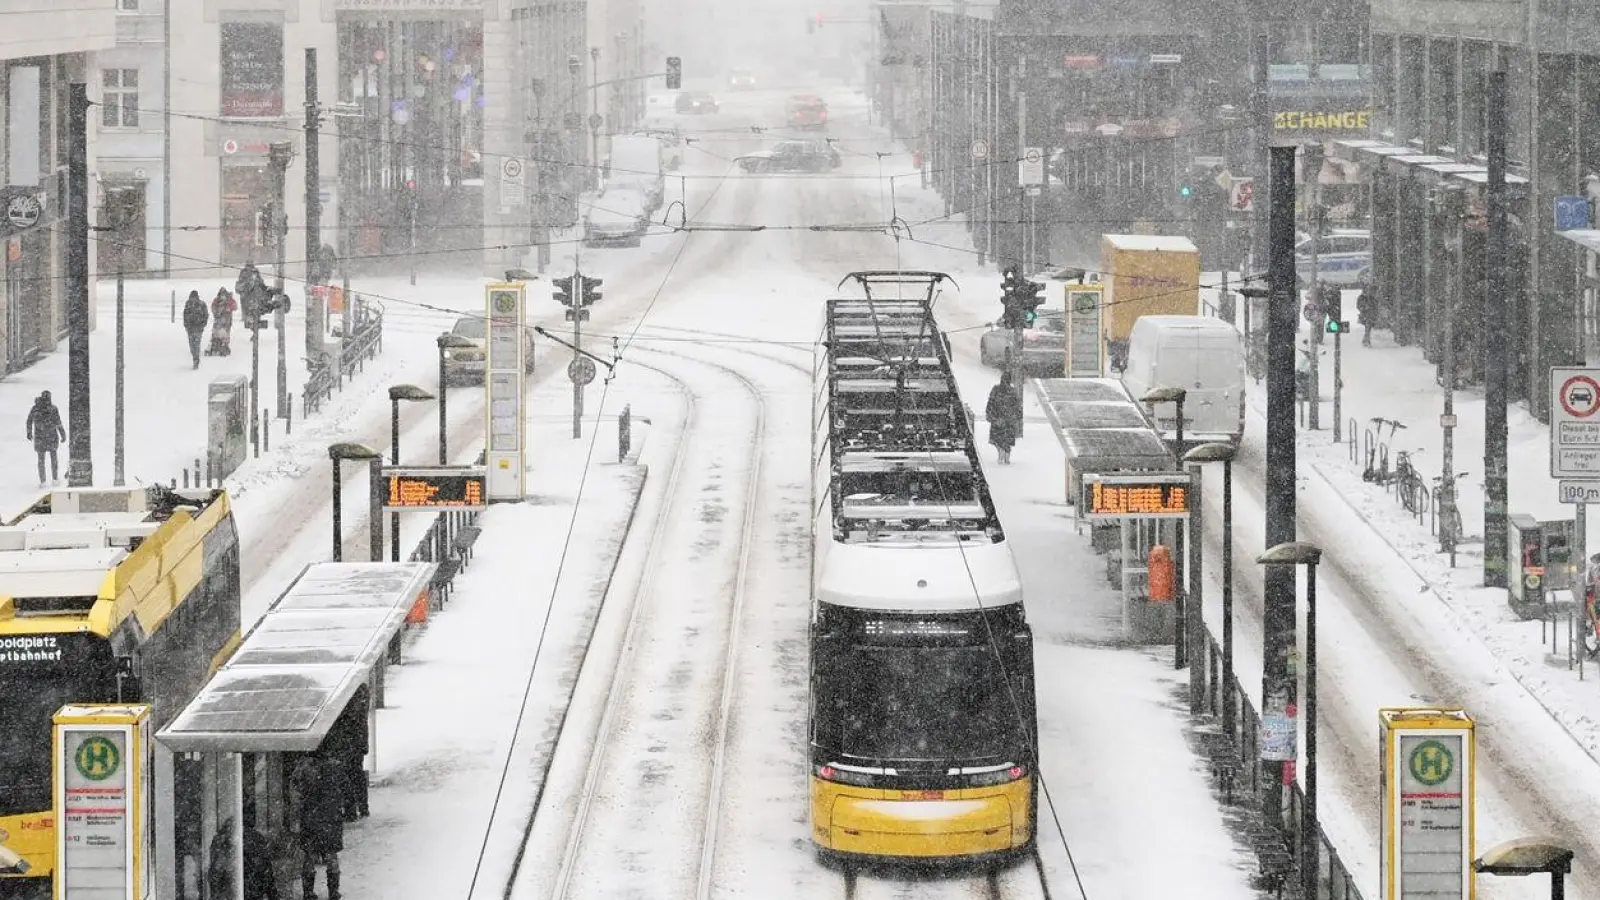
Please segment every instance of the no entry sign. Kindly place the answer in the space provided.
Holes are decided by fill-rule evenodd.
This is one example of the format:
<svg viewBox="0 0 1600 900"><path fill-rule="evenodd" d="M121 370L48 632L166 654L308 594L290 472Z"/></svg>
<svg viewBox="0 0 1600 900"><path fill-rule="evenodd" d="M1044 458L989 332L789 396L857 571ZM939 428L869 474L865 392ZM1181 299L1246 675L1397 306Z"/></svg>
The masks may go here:
<svg viewBox="0 0 1600 900"><path fill-rule="evenodd" d="M1551 368L1550 373L1550 432L1551 442L1550 461L1552 477L1565 478L1600 479L1600 369L1576 368Z"/></svg>

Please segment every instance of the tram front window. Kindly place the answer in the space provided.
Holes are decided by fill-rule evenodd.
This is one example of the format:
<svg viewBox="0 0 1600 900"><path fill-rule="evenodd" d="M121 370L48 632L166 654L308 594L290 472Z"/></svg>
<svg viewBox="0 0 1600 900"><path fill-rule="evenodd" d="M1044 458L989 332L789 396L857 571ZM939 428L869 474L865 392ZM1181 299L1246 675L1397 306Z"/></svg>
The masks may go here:
<svg viewBox="0 0 1600 900"><path fill-rule="evenodd" d="M818 711L818 740L846 757L880 760L960 761L1014 756L1023 745L1019 735L1019 717L992 649L986 645L962 647L916 648L857 647L837 660Z"/></svg>
<svg viewBox="0 0 1600 900"><path fill-rule="evenodd" d="M51 754L52 716L65 704L95 699L83 691L88 685L60 677L45 677L37 679L0 679L0 774L0 816L40 812L51 808Z"/></svg>

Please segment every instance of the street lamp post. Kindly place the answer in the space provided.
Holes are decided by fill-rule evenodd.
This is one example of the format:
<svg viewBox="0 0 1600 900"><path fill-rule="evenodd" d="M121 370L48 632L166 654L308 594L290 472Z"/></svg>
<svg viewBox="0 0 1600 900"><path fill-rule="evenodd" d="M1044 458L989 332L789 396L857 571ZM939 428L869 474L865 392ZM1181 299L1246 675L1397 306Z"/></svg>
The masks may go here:
<svg viewBox="0 0 1600 900"><path fill-rule="evenodd" d="M1323 552L1318 546L1305 542L1288 542L1273 546L1256 558L1261 565L1305 565L1307 569L1306 658L1305 677L1305 750L1304 797L1300 825L1302 897L1315 897L1318 873L1317 762L1317 728L1318 708L1317 693L1316 570Z"/></svg>
<svg viewBox="0 0 1600 900"><path fill-rule="evenodd" d="M1186 631L1189 625L1187 597L1188 591L1188 577L1184 541L1184 525L1179 524L1176 529L1174 552L1178 570L1177 587L1175 601L1174 669L1183 669L1187 664L1188 649L1186 639ZM1187 391L1177 387L1156 387L1147 391L1140 399L1147 405L1168 402L1175 404L1176 412L1176 453L1182 453L1184 435L1183 412ZM1158 422L1157 431L1161 433Z"/></svg>
<svg viewBox="0 0 1600 900"><path fill-rule="evenodd" d="M333 532L332 536L333 562L342 561L343 556L342 537L342 463L347 460L354 461L365 460L371 462L381 463L381 454L359 443L343 442L328 446L328 452L332 465L332 514ZM381 516L377 520L378 528L381 529ZM377 543L381 547L381 536Z"/></svg>
<svg viewBox="0 0 1600 900"><path fill-rule="evenodd" d="M439 354L439 392L438 396L439 420L438 446L439 450L439 465L448 465L448 433L446 367L447 355L451 349L473 349L477 346L474 342L450 332L442 333L436 340Z"/></svg>
<svg viewBox="0 0 1600 900"><path fill-rule="evenodd" d="M1234 678L1233 665L1233 605L1232 464L1238 448L1229 443L1216 442L1198 445L1183 456L1186 462L1201 463L1219 461L1223 462L1223 479L1222 620L1222 731L1231 737L1234 733L1236 715L1233 691Z"/></svg>
<svg viewBox="0 0 1600 900"><path fill-rule="evenodd" d="M434 395L419 387L408 384L393 385L387 390L391 404L391 465L399 466L400 460L400 420L399 409L402 401L424 401L434 399ZM400 543L399 512L392 512L390 518L391 540L391 561L400 562Z"/></svg>

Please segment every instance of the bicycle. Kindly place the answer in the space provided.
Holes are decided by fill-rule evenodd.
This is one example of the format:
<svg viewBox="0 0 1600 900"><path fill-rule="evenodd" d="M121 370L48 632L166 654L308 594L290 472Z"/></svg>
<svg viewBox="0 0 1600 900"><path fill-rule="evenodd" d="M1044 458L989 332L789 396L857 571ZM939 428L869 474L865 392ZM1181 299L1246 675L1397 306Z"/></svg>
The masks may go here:
<svg viewBox="0 0 1600 900"><path fill-rule="evenodd" d="M1367 461L1362 480L1370 483L1387 484L1393 476L1389 468L1389 445L1398 430L1408 427L1399 421L1380 417L1374 417L1370 420L1377 428L1377 440L1368 447ZM1384 439L1383 430L1387 425L1389 429L1388 440Z"/></svg>
<svg viewBox="0 0 1600 900"><path fill-rule="evenodd" d="M1449 555L1451 567L1455 567L1457 546L1463 537L1461 517L1456 501L1456 482L1467 477L1467 473L1457 473L1449 477L1440 476L1433 479L1435 486L1435 500L1438 534L1440 542L1440 551Z"/></svg>
<svg viewBox="0 0 1600 900"><path fill-rule="evenodd" d="M1411 459L1418 451L1400 451L1397 455L1394 482L1402 505L1410 514L1419 515L1427 510L1425 498L1426 492L1421 475L1411 463Z"/></svg>

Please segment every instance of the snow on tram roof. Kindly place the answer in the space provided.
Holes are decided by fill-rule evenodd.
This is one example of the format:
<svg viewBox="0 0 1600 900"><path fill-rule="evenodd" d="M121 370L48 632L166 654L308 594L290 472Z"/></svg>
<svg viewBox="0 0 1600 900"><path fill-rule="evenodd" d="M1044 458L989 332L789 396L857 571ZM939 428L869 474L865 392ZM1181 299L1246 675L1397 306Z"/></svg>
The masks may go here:
<svg viewBox="0 0 1600 900"><path fill-rule="evenodd" d="M936 547L888 544L845 544L834 542L829 545L815 595L820 603L862 609L924 613L965 611L1022 602L1020 576L1008 543L954 542Z"/></svg>

